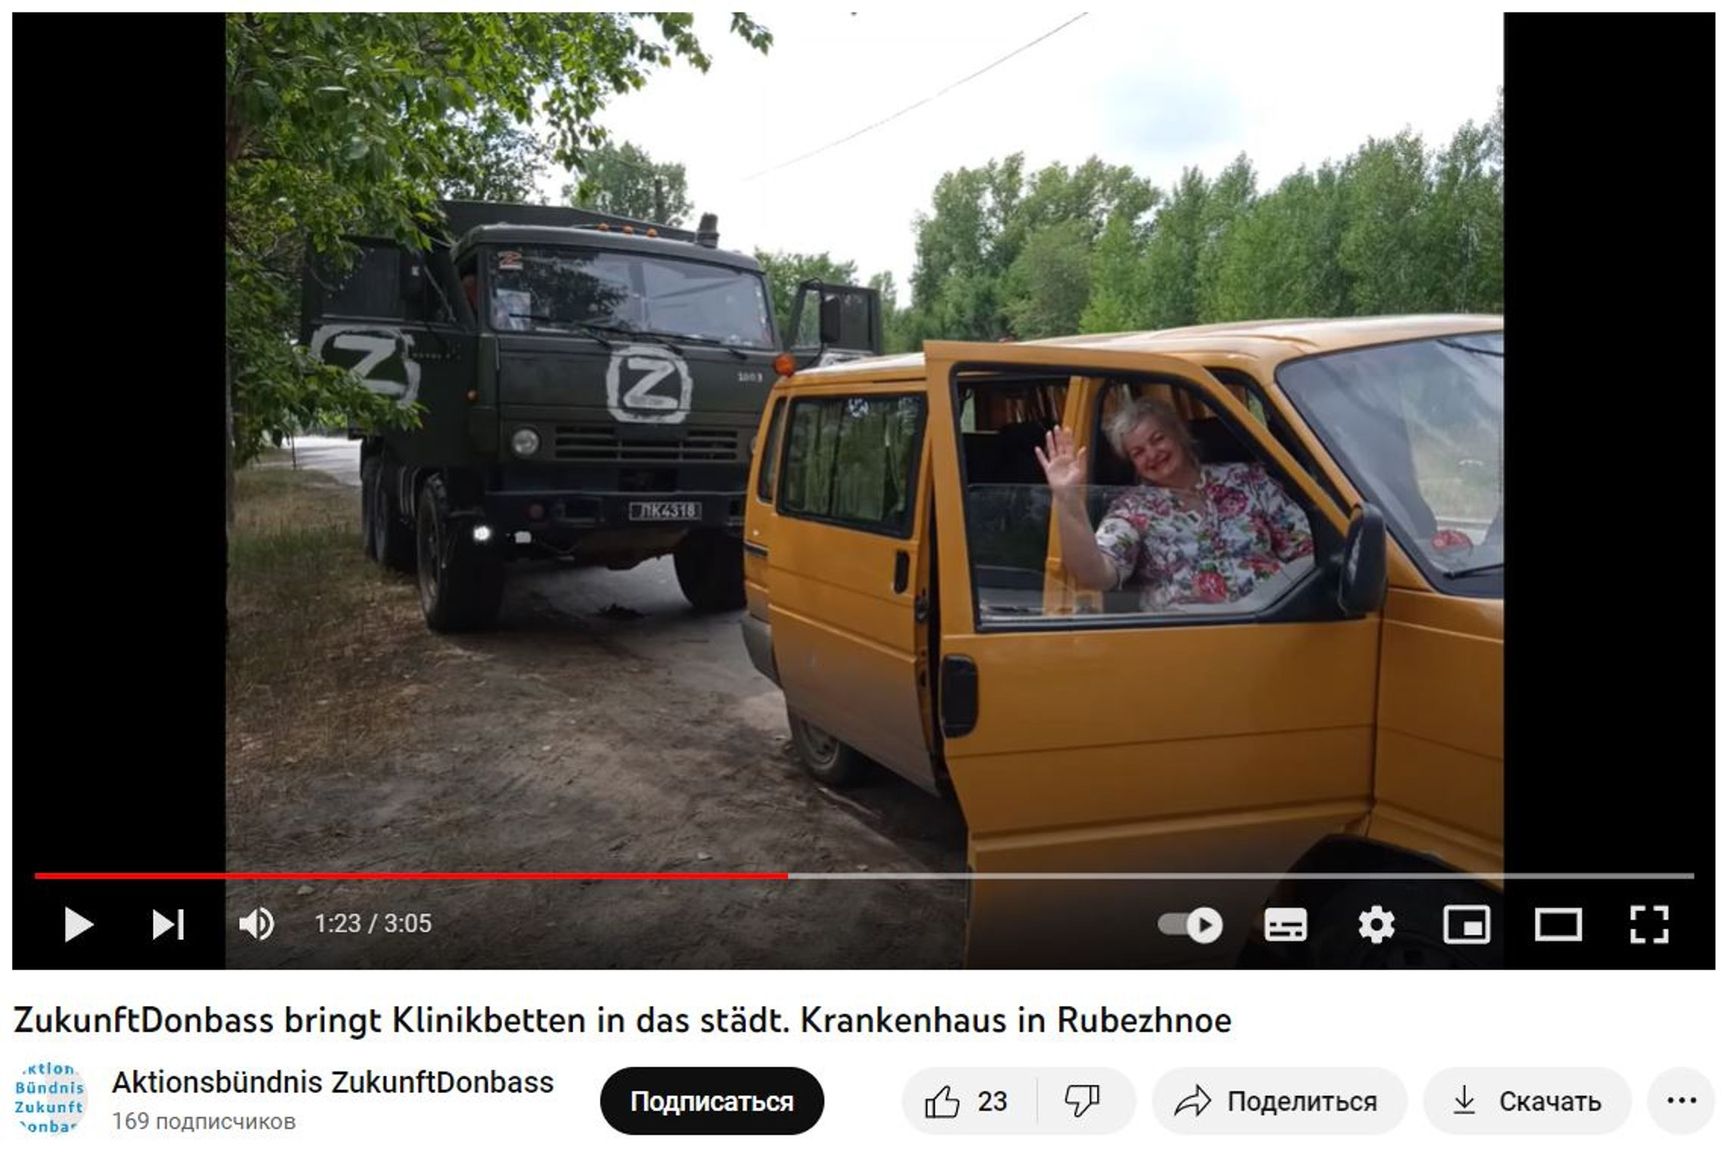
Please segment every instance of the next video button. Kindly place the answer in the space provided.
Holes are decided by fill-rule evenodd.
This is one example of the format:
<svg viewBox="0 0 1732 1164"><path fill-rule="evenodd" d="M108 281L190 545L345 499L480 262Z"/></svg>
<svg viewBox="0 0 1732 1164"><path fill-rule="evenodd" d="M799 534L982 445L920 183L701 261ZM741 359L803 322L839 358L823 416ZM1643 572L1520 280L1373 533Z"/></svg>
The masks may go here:
<svg viewBox="0 0 1732 1164"><path fill-rule="evenodd" d="M815 1077L802 1069L790 1067L632 1067L615 1072L601 1088L600 1104L603 1117L615 1130L628 1135L792 1135L805 1132L818 1122L824 1108L824 1093Z"/></svg>

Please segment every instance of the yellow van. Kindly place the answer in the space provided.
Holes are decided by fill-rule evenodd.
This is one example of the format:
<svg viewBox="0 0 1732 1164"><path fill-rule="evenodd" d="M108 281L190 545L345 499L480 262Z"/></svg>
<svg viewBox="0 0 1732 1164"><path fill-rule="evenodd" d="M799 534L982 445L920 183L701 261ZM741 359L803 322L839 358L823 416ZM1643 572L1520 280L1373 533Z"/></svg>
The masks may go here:
<svg viewBox="0 0 1732 1164"><path fill-rule="evenodd" d="M1447 964L1487 957L1482 944L1445 941L1444 904L1495 900L1503 861L1503 322L1500 315L1247 322L1014 344L928 342L923 353L803 370L773 388L757 433L745 525L746 645L757 667L783 689L796 751L817 779L843 784L878 766L957 801L967 821L970 892L967 955L970 965L1276 964L1290 942L1314 965L1356 960ZM1276 534L1281 553L1226 590L1200 566L1184 589L1157 585L1170 543L1134 545L1118 574L1067 562L1065 521L1087 522L1105 552L1108 527L1140 530L1137 504L1170 502L1132 436L1174 423L1197 468L1195 524ZM1054 429L1068 434L1073 476L1059 505L1047 474ZM1305 941L1264 929L1269 905L1309 911ZM1257 481L1253 509L1209 482Z"/></svg>

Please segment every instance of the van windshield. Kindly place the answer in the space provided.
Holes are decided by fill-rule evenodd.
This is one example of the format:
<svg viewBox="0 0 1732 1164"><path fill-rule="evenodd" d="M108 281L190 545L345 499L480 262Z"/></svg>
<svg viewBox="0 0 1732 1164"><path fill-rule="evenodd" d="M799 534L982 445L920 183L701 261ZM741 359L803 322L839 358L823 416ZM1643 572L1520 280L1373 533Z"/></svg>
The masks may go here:
<svg viewBox="0 0 1732 1164"><path fill-rule="evenodd" d="M1296 360L1277 369L1277 380L1357 487L1383 510L1393 533L1428 573L1443 579L1500 578L1493 590L1501 594L1503 534L1504 335L1498 332L1423 339ZM1483 585L1445 589L1489 592Z"/></svg>
<svg viewBox="0 0 1732 1164"><path fill-rule="evenodd" d="M668 338L699 340L741 347L770 349L775 346L762 279L756 272L716 264L648 254L569 247L502 248L492 258L491 321L496 331L583 332L586 328L648 333Z"/></svg>

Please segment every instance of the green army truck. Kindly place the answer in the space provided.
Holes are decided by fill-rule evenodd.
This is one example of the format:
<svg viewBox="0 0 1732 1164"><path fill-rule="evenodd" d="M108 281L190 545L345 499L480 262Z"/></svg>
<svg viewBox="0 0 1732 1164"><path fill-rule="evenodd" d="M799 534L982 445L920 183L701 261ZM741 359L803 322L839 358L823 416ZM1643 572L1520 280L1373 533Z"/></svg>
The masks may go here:
<svg viewBox="0 0 1732 1164"><path fill-rule="evenodd" d="M753 257L719 249L713 214L694 231L575 208L446 201L447 234L426 252L412 252L387 239L357 239L360 261L342 274L310 261L304 282L302 342L327 363L349 368L372 390L423 409L423 424L361 434L361 506L365 552L390 567L417 573L424 619L437 632L485 629L496 619L508 562L540 557L623 570L670 552L684 597L703 612L744 606L741 529L751 445L782 347L763 272ZM871 289L807 282L797 295L789 349L801 366L882 351L880 305Z"/></svg>

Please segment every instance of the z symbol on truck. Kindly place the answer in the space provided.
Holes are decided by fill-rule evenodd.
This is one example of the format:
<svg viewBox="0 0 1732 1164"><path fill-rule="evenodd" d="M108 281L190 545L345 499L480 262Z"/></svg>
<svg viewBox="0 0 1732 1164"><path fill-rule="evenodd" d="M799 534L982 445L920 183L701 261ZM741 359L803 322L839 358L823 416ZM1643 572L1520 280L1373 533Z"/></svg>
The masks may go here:
<svg viewBox="0 0 1732 1164"><path fill-rule="evenodd" d="M607 369L606 382L608 408L614 418L622 422L676 424L685 420L690 410L693 382L686 362L668 349L649 345L630 345L615 352Z"/></svg>
<svg viewBox="0 0 1732 1164"><path fill-rule="evenodd" d="M421 371L419 363L410 356L414 337L400 329L383 326L359 328L342 325L325 325L316 330L309 345L313 354L328 364L349 368L364 385L373 392L397 399L401 405L412 404L417 398Z"/></svg>

